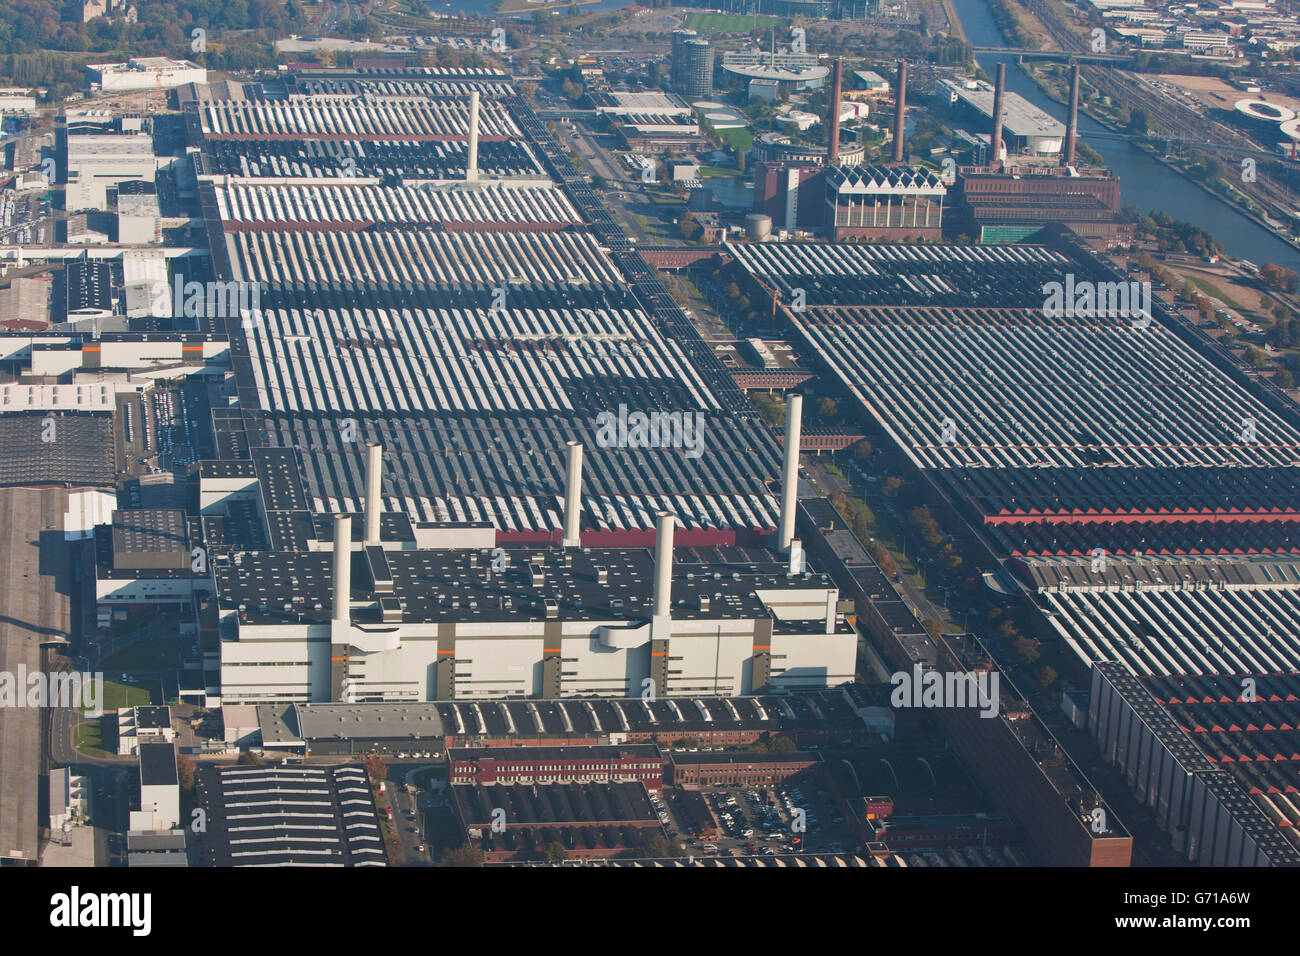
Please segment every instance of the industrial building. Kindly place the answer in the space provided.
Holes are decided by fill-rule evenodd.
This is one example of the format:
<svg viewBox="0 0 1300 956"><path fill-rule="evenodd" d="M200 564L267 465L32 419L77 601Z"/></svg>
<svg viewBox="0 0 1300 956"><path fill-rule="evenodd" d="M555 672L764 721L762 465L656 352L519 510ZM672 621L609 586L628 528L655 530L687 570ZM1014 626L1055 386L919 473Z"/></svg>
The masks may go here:
<svg viewBox="0 0 1300 956"><path fill-rule="evenodd" d="M1070 167L1064 170L1039 166L1012 166L1000 168L980 167L959 167L952 202L962 229L982 243L1016 242L1035 235L1049 222L1064 225L1082 237L1112 244L1130 237L1134 228L1120 216L1121 192L1119 180L1107 169Z"/></svg>
<svg viewBox="0 0 1300 956"><path fill-rule="evenodd" d="M1064 125L1014 92L1003 92L1002 130L1008 153L1025 153L1036 156L1057 156L1062 150L1066 129ZM960 81L942 78L936 81L935 95L953 105L960 104L969 114L991 122L995 111L995 87L983 80Z"/></svg>
<svg viewBox="0 0 1300 956"><path fill-rule="evenodd" d="M953 529L964 523L972 536L971 554L1004 571L1005 587L1022 589L1077 664L1075 676L1092 675L1091 726L1109 760L1125 771L1137 795L1166 811L1172 800L1187 800L1168 826L1178 849L1195 862L1266 865L1289 861L1289 803L1266 795L1286 791L1286 783L1230 778L1237 761L1253 767L1255 738L1233 736L1237 727L1287 726L1287 716L1174 715L1182 738L1161 743L1193 776L1157 768L1128 713L1172 709L1179 700L1234 706L1287 699L1269 681L1290 682L1300 670L1296 633L1300 574L1295 564L1300 415L1189 331L1158 297L1117 296L1076 311L1049 309L1043 295L1053 284L1132 292L1130 280L1068 238L1047 246L910 246L734 245L728 249L755 282L753 295L772 289L787 324L930 485L927 501ZM941 719L956 748L1022 768L1021 788L1042 789L1034 803L996 778L988 782L1002 806L1062 858L1083 853L1094 863L1121 860L1123 832L1096 839L1067 826L1058 842L1047 839L1052 791L1076 808L1094 801L1065 761L1039 778L1024 761L1027 753L1041 754L1046 731L1027 721L963 721L954 713ZM938 646L889 622L887 605L863 606L881 587L822 552L823 564L855 603L859 621L901 667L916 659L980 667L981 653L947 638ZM1169 779L1196 784L1182 795L1169 792ZM803 290L802 310L784 308L796 289ZM966 371L959 380L944 370L950 361ZM1003 692L1003 715L1019 709ZM1217 773L1200 776L1200 758Z"/></svg>
<svg viewBox="0 0 1300 956"><path fill-rule="evenodd" d="M180 794L175 743L156 740L140 742L135 751L138 761L140 786L138 806L130 811L130 831L168 831L180 826Z"/></svg>
<svg viewBox="0 0 1300 956"><path fill-rule="evenodd" d="M1121 662L1099 661L1093 667L1088 724L1105 759L1122 772L1137 798L1150 809L1158 826L1171 835L1174 848L1184 854L1188 861L1202 866L1300 866L1300 846L1295 834L1300 811L1295 802L1296 782L1290 743L1296 721L1296 673L1259 675L1256 686L1243 685L1242 678L1225 674L1181 678L1139 677Z"/></svg>
<svg viewBox="0 0 1300 956"><path fill-rule="evenodd" d="M640 782L652 791L661 788L664 782L664 758L655 745L623 745L618 746L499 748L452 748L447 751L448 779L451 785L587 783L604 782Z"/></svg>
<svg viewBox="0 0 1300 956"><path fill-rule="evenodd" d="M832 239L941 239L946 186L934 172L924 167L900 166L832 166L826 170L826 228Z"/></svg>
<svg viewBox="0 0 1300 956"><path fill-rule="evenodd" d="M349 564L353 552L345 540L339 556L327 552L239 553L216 566L216 597L227 638L221 644L221 693L224 702L411 701L510 697L637 696L649 685L658 695L751 694L771 688L825 687L853 678L857 638L840 614L837 589L825 579L787 576L782 566L705 565L657 570L648 551L631 549L578 550L542 549L508 552L509 566L496 571L488 550L388 551L374 545L358 551L347 594L332 592L331 563Z"/></svg>
<svg viewBox="0 0 1300 956"><path fill-rule="evenodd" d="M991 122L987 151L980 137L971 153L988 157L987 165L958 168L953 200L955 211L953 233L961 231L983 243L1019 242L1037 234L1046 226L1063 226L1083 238L1107 246L1133 237L1133 227L1120 213L1121 183L1108 169L1080 167L1076 162L1080 81L1078 65L1072 66L1068 114L1057 167L1038 165L1007 165L1004 161L1005 105L1005 64L1000 64L988 112L1000 118ZM1044 125L1039 117L1016 121L1022 134L1036 124ZM1023 149L1038 152L1030 136L1018 145L1013 131L1012 142ZM963 88L949 84L954 96ZM977 103L984 104L983 91Z"/></svg>
<svg viewBox="0 0 1300 956"><path fill-rule="evenodd" d="M199 771L201 802L207 816L207 829L200 839L207 866L387 866L387 854L367 773L359 764L328 768L295 766L213 767Z"/></svg>
<svg viewBox="0 0 1300 956"><path fill-rule="evenodd" d="M643 783L630 782L601 784L499 785L463 785L450 787L451 806L470 844L483 847L486 862L536 859L549 844L559 842L573 859L599 858L623 854L643 846L651 836L664 836L660 822Z"/></svg>
<svg viewBox="0 0 1300 956"><path fill-rule="evenodd" d="M140 57L131 59L125 63L111 63L90 65L86 68L92 81L105 93L144 90L169 89L192 83L207 83L207 71L190 61L172 59L164 57Z"/></svg>
<svg viewBox="0 0 1300 956"><path fill-rule="evenodd" d="M750 745L780 734L800 744L851 746L892 733L893 712L887 707L860 708L850 702L851 684L837 688L775 696L670 698L511 700L453 702L258 705L256 722L261 748L281 752L319 754L379 753L400 759L417 751L426 757L448 748L571 748L649 744L669 746L694 740L699 745L726 747Z"/></svg>
<svg viewBox="0 0 1300 956"><path fill-rule="evenodd" d="M668 317L676 306L631 292L640 268L618 242L598 235L582 194L538 170L520 176L521 156L554 170L553 144L509 86L489 72L405 70L381 75L298 72L268 86L185 100L195 170L221 276L260 293L212 325L229 336L237 415L213 415L220 458L199 467L200 532L210 558L216 643L207 696L228 703L300 703L610 696L736 694L829 687L853 678L857 639L827 578L790 567L795 465L780 467L777 436L749 415L747 402L691 326ZM597 107L635 122L646 109L693 124L691 108L664 94L596 94ZM390 178L382 150L397 137L419 169L437 168L438 179ZM606 434L608 416L654 417L653 435ZM358 175L322 176L301 154L355 162ZM480 166L479 152L496 143L513 150L504 165ZM199 586L179 570L164 589ZM262 162L270 162L278 181L261 182Z"/></svg>

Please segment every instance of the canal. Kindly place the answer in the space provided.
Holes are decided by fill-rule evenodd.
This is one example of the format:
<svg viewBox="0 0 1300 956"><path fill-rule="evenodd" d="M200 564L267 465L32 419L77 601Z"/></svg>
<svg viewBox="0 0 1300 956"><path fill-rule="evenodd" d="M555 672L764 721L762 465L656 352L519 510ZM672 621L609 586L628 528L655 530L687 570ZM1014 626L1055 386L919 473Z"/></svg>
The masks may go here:
<svg viewBox="0 0 1300 956"><path fill-rule="evenodd" d="M1079 117L1080 137L1105 157L1106 163L1121 180L1122 202L1138 206L1144 212L1155 209L1198 226L1212 235L1231 256L1245 258L1257 264L1276 263L1300 271L1300 250L1156 160L1131 143L1096 136L1111 131L1081 112ZM1064 123L1067 108L1044 94L1009 54L981 54L977 58L982 69L992 77L998 62L1007 62L1007 87ZM974 46L1006 46L1004 39L985 0L953 0L967 39Z"/></svg>

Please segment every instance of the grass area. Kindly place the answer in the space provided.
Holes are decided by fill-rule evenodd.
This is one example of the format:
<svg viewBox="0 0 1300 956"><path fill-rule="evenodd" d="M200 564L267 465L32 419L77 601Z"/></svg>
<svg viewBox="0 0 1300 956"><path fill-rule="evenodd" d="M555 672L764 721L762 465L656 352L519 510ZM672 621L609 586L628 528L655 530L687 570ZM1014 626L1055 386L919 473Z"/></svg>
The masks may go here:
<svg viewBox="0 0 1300 956"><path fill-rule="evenodd" d="M113 711L119 708L140 705L161 704L162 691L157 680L144 680L134 684L128 684L104 680L102 708L105 712Z"/></svg>
<svg viewBox="0 0 1300 956"><path fill-rule="evenodd" d="M101 662L101 669L108 671L160 670L172 670L178 666L178 651L176 642L168 638L147 638L136 642L110 655Z"/></svg>
<svg viewBox="0 0 1300 956"><path fill-rule="evenodd" d="M734 167L724 167L709 165L702 165L699 169L699 174L701 178L710 177L737 177L745 175L742 172Z"/></svg>
<svg viewBox="0 0 1300 956"><path fill-rule="evenodd" d="M752 147L753 139L753 133L751 129L743 127L736 127L716 131L718 138L726 145L738 151L747 151Z"/></svg>
<svg viewBox="0 0 1300 956"><path fill-rule="evenodd" d="M668 234L663 223L651 219L643 215L636 213L631 213L632 216L638 224L648 235L659 238L665 238Z"/></svg>
<svg viewBox="0 0 1300 956"><path fill-rule="evenodd" d="M747 33L757 30L764 30L788 28L788 21L777 17L763 16L750 16L723 14L703 14L693 13L687 15L683 26L688 29L735 33Z"/></svg>
<svg viewBox="0 0 1300 956"><path fill-rule="evenodd" d="M1193 284L1208 296L1215 298L1245 316L1252 316L1257 314L1255 310L1246 307L1229 297L1220 287L1209 281L1194 275L1185 275Z"/></svg>
<svg viewBox="0 0 1300 956"><path fill-rule="evenodd" d="M102 721L97 719L78 724L74 731L73 745L76 750L86 756L96 758L109 756L103 745L102 734Z"/></svg>

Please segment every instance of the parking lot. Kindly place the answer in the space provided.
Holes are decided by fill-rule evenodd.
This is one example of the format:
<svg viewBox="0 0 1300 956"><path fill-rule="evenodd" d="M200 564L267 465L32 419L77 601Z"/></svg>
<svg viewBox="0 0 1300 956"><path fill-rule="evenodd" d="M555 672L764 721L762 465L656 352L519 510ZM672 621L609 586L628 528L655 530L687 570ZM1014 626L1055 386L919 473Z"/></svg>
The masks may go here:
<svg viewBox="0 0 1300 956"><path fill-rule="evenodd" d="M652 794L652 800L671 838L681 841L690 852L708 855L774 855L793 852L839 853L852 848L849 844L856 842L845 834L844 821L818 780L810 780L786 785L757 788L705 788L697 792L668 788ZM700 819L707 810L710 819ZM716 829L716 837L709 836Z"/></svg>

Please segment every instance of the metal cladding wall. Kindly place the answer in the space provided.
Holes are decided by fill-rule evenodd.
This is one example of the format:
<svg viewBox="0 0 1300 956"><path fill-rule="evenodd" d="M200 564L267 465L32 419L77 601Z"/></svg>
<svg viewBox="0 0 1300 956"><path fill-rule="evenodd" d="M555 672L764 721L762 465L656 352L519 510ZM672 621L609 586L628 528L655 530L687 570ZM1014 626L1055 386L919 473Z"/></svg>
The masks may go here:
<svg viewBox="0 0 1300 956"><path fill-rule="evenodd" d="M1136 797L1153 811L1158 827L1171 834L1173 847L1201 866L1267 866L1300 864L1300 855L1262 811L1236 778L1210 761L1139 679L1118 662L1101 662L1093 666L1089 718L1089 726L1105 760L1122 770Z"/></svg>

